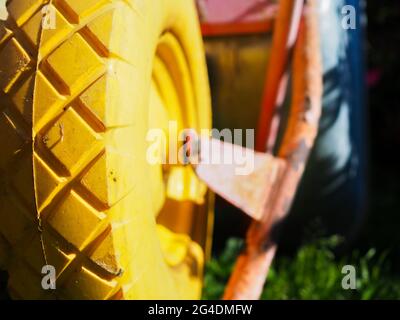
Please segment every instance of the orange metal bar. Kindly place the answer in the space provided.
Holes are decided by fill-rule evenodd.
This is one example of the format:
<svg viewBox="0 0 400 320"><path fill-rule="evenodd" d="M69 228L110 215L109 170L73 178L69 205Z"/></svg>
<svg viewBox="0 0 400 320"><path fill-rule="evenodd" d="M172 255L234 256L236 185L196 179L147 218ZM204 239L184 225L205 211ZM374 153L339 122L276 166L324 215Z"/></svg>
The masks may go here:
<svg viewBox="0 0 400 320"><path fill-rule="evenodd" d="M279 3L278 14L275 25L271 55L266 77L265 86L258 126L256 144L256 150L262 152L266 151L268 137L270 132L271 124L277 104L278 98L282 93L280 95L280 90L286 90L282 84L282 80L287 69L288 61L290 52L296 40L302 9L304 4L304 0L281 0Z"/></svg>
<svg viewBox="0 0 400 320"><path fill-rule="evenodd" d="M301 24L301 28L294 52L293 63L293 77L292 102L287 129L279 153L279 158L285 162L283 169L279 174L276 185L272 188L267 202L264 208L264 214L261 221L253 221L248 231L246 239L246 249L239 257L224 294L224 299L242 300L247 299L259 299L271 264L277 249L277 243L272 234L275 224L281 222L288 213L296 192L300 180L303 174L308 157L317 135L321 110L322 88L322 71L318 32L318 23L316 13L316 0L308 0L305 12L305 18Z"/></svg>
<svg viewBox="0 0 400 320"><path fill-rule="evenodd" d="M236 22L232 23L223 23L219 24L211 23L203 23L201 26L202 33L205 37L228 36L238 35L253 34L259 34L271 32L273 25L273 20L264 20L266 21L254 22L244 22L240 23Z"/></svg>

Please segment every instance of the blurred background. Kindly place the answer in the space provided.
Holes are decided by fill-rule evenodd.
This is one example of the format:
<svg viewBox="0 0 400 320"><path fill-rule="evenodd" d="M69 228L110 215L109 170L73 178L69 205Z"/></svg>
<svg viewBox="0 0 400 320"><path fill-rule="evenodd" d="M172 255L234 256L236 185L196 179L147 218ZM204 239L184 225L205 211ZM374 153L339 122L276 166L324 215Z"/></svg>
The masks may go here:
<svg viewBox="0 0 400 320"><path fill-rule="evenodd" d="M396 94L399 90L400 3L393 1L338 1L331 1L330 9L321 14L321 38L324 61L324 108L320 134L289 217L280 229L280 246L266 285L263 298L274 299L400 299L400 179L399 157L400 137L400 111ZM255 128L262 94L264 77L263 69L268 66L268 51L271 45L271 35L267 32L262 34L221 37L210 36L205 39L213 97L214 123L218 128ZM204 298L220 298L236 257L243 247L243 238L249 222L240 211L233 208L222 199L217 198L213 258L207 267ZM357 28L353 30L339 30L336 19L343 5L353 5L357 11ZM357 290L342 290L342 266L352 264L357 270ZM264 19L273 11L259 8L246 16L251 20L251 14L264 14ZM202 19L208 19L205 11Z"/></svg>

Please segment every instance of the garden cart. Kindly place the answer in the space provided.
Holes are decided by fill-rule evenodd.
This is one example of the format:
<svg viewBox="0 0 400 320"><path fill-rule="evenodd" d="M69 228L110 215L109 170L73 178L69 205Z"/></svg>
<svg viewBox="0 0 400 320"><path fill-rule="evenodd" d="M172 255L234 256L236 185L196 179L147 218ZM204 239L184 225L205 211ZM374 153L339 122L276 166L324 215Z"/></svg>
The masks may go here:
<svg viewBox="0 0 400 320"><path fill-rule="evenodd" d="M226 299L258 299L276 248L271 233L273 225L287 214L317 132L321 103L321 75L315 1L282 0L277 3L269 1L235 1L238 11L249 10L232 20L219 21L216 2L180 0L10 0L6 2L7 19L0 24L0 266L8 272L8 293L14 299L199 299L201 295L204 265L210 254L213 214L213 191L231 201L254 219L248 232L247 248L239 258L225 294ZM236 176L230 166L206 164L199 149L200 162L196 164L151 164L148 160L148 131L160 129L168 133L170 122L175 123L175 131L212 129L211 102L205 55L201 31L206 39L241 34L273 34L267 77L253 84L264 92L260 112L247 112L258 121L256 151L252 151L257 168L251 176ZM56 271L55 288L45 291L43 284L44 266L52 266ZM285 121L278 117L286 92L291 93ZM235 146L211 139L220 149L238 150ZM266 13L257 17L258 8L266 9ZM221 173L227 178L223 182L216 180ZM234 116L219 112L218 117Z"/></svg>

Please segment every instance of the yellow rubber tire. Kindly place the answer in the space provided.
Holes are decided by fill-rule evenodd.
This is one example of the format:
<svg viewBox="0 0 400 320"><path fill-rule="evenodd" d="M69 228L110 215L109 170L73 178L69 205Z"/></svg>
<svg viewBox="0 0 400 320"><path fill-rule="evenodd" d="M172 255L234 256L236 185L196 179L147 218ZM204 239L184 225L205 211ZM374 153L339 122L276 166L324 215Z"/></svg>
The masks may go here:
<svg viewBox="0 0 400 320"><path fill-rule="evenodd" d="M0 29L0 264L9 274L9 292L12 298L29 299L200 299L205 245L196 240L194 235L206 231L207 219L193 218L198 210L197 204L206 203L205 188L195 177L190 168L180 167L171 169L166 186L162 166L152 167L145 158L149 143L145 138L149 128L167 124L165 118L179 121L179 126L199 129L211 127L210 98L203 46L194 1L185 0L12 0L7 2L9 17ZM54 265L57 274L56 290L44 290L41 286L43 265ZM184 229L180 228L174 212L189 210L192 218ZM47 13L43 22L43 11Z"/></svg>

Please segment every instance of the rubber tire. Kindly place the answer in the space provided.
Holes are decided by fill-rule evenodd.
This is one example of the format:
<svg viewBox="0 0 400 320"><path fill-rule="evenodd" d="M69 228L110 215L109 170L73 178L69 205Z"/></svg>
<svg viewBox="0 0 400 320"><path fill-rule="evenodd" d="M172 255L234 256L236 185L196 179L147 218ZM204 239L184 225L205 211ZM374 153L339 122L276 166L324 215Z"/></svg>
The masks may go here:
<svg viewBox="0 0 400 320"><path fill-rule="evenodd" d="M173 269L167 264L162 249L162 243L160 239L153 208L151 179L147 175L149 165L146 160L146 137L153 61L161 34L171 33L180 45L190 71L199 128L209 128L211 124L210 101L204 51L194 2L186 0L50 0L50 6L56 13L56 29L42 29L42 9L49 1L41 0L10 0L7 5L10 16L0 30L0 265L9 272L9 291L12 298L30 299L152 299L199 298L201 293L200 270L193 276L189 267ZM43 265L53 265L57 273L57 290L42 290ZM192 245L195 256L200 248Z"/></svg>

